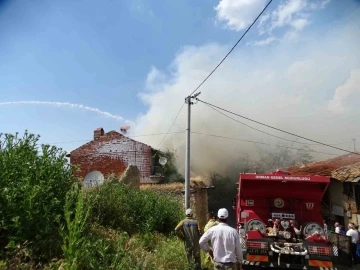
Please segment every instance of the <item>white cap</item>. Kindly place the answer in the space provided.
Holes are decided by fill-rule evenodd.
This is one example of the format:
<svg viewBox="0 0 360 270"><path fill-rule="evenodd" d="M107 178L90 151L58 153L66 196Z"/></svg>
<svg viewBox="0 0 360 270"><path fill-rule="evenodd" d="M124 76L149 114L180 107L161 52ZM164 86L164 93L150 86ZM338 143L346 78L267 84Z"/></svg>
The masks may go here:
<svg viewBox="0 0 360 270"><path fill-rule="evenodd" d="M192 216L193 214L193 213L192 209L188 208L190 209L187 209L185 213L187 217L188 216Z"/></svg>
<svg viewBox="0 0 360 270"><path fill-rule="evenodd" d="M228 210L224 208L222 208L218 210L218 215L217 215L219 219L224 219L228 218Z"/></svg>

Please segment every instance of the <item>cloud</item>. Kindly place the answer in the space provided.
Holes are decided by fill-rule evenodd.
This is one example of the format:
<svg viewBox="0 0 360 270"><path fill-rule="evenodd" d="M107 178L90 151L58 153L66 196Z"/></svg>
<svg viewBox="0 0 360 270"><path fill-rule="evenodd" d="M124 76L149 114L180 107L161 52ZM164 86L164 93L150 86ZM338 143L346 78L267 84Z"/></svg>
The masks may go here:
<svg viewBox="0 0 360 270"><path fill-rule="evenodd" d="M360 127L354 124L360 116L360 107L354 104L352 114L345 117L329 114L328 108L329 96L348 77L351 70L360 68L360 52L357 47L360 41L359 19L352 19L346 25L340 24L325 31L321 39L308 32L302 36L298 43L289 45L286 40L279 40L271 48L247 46L235 51L227 59L199 90L203 93L198 98L251 118L301 135L328 143L350 140L352 134L360 134ZM142 93L146 96L143 100L149 107L147 111L138 117L134 134L166 133L184 102L184 98L189 95L219 62L228 51L230 47L222 44L213 43L200 46L185 46L174 58L167 69L155 71L151 70L151 81L158 81L156 93L145 88ZM257 148L251 143L213 137L197 134L191 134L191 170L197 174L206 174L210 170L226 173L233 171L238 162L238 158L247 152L254 156ZM228 137L269 143L274 145L282 141L265 135L229 119L199 102L192 106L192 131ZM160 148L177 149L179 165L182 172L184 162L185 134L168 134ZM171 131L185 130L187 113L185 107L181 112ZM294 138L241 119L236 118L240 121L273 134L290 139ZM145 137L142 141L156 147L163 137L150 138ZM344 153L329 148L310 146L314 150L339 154ZM317 158L328 158L332 156L317 154ZM303 141L299 140L292 146L299 147ZM336 33L337 39L333 38Z"/></svg>
<svg viewBox="0 0 360 270"><path fill-rule="evenodd" d="M276 6L277 1L270 5L267 12L260 17L257 25L259 34L260 35L268 34L270 36L259 42L255 42L254 45L266 45L273 42L266 43L266 41L272 40L274 30L284 28L286 32L285 37L287 39L295 39L300 31L302 31L310 22L309 18L312 12L326 7L330 0L317 1L315 2L303 0L287 0ZM265 7L266 1L258 0L220 0L215 9L217 13L217 20L224 23L227 28L236 31L242 30L250 25L262 9ZM269 9L275 7L274 11L269 11Z"/></svg>
<svg viewBox="0 0 360 270"><path fill-rule="evenodd" d="M298 18L300 19L296 19L291 22L291 25L296 29L294 30L300 31L306 26L310 23L309 22L307 19L303 18Z"/></svg>
<svg viewBox="0 0 360 270"><path fill-rule="evenodd" d="M96 113L105 117L114 119L118 121L122 121L131 124L133 124L133 122L128 120L126 120L122 117L121 116L112 114L108 112L103 111L97 108L90 107L80 104L71 103L65 102L61 102L41 101L12 101L8 102L0 102L0 106L17 105L45 105L59 107L63 107L80 109Z"/></svg>
<svg viewBox="0 0 360 270"><path fill-rule="evenodd" d="M272 12L272 16L271 17L272 21L271 25L271 29L273 29L287 25L291 25L295 16L306 8L307 4L307 2L303 0L290 0L288 1L287 1L283 4L279 5L276 10Z"/></svg>
<svg viewBox="0 0 360 270"><path fill-rule="evenodd" d="M272 43L277 40L275 37L268 37L268 38L261 40L250 43L247 44L252 44L256 46L261 46L268 45Z"/></svg>
<svg viewBox="0 0 360 270"><path fill-rule="evenodd" d="M226 27L230 29L238 31L243 29L250 25L264 6L265 4L265 0L220 0L218 4L215 8L217 15L217 20L221 22L225 22Z"/></svg>
<svg viewBox="0 0 360 270"><path fill-rule="evenodd" d="M336 88L335 93L333 97L329 102L328 107L329 111L333 112L334 113L340 113L338 114L344 113L349 110L349 106L345 106L344 103L346 103L350 97L351 97L356 94L360 94L360 69L356 69L352 70L349 77L345 82L345 83ZM359 96L355 99L359 100Z"/></svg>

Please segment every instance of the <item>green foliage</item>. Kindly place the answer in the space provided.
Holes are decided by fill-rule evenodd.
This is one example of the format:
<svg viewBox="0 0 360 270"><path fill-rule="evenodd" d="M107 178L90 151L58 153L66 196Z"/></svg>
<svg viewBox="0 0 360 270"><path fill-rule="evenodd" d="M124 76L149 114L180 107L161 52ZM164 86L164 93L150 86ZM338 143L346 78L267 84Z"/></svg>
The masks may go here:
<svg viewBox="0 0 360 270"><path fill-rule="evenodd" d="M164 157L168 160L166 164L162 166L160 164L159 168L159 172L166 180L166 182L183 182L185 181L183 176L179 173L176 164L176 160L177 156L176 155L176 151L170 151L168 148L167 150L161 153L157 152L153 157L155 160L157 164L160 157L160 156Z"/></svg>
<svg viewBox="0 0 360 270"><path fill-rule="evenodd" d="M174 228L182 215L182 210L178 201L170 197L157 195L156 193L148 190L136 190L130 187L120 184L115 184L106 183L99 189L95 189L91 191L92 195L96 195L96 199L94 202L92 212L92 221L104 226L124 231L130 234L140 233L161 232L165 234L170 233Z"/></svg>
<svg viewBox="0 0 360 270"><path fill-rule="evenodd" d="M176 237L172 236L167 238L163 235L159 234L150 234L146 235L137 235L131 238L129 242L129 248L131 251L131 256L133 263L137 265L140 265L144 268L137 268L140 269L158 270L175 269L192 269L193 262L189 265L187 261L185 250L183 242Z"/></svg>
<svg viewBox="0 0 360 270"><path fill-rule="evenodd" d="M65 153L60 149L46 145L38 146L39 137L25 132L24 136L0 135L1 148L0 155L0 244L1 250L6 250L6 254L0 254L0 269L139 269L188 269L183 243L171 234L183 214L182 207L176 199L166 196L161 196L150 190L137 190L125 185L112 183L117 181L109 181L101 187L82 191L65 157ZM173 156L170 152L167 156L168 162L165 173L171 179L178 179Z"/></svg>
<svg viewBox="0 0 360 270"><path fill-rule="evenodd" d="M76 257L71 258L65 257L65 263L62 264L65 269L85 269L83 270L92 269L101 270L114 269L118 270L123 269L133 269L131 260L129 250L126 246L128 239L127 235L123 235L119 238L118 236L115 240L104 238L90 231L80 239L77 246Z"/></svg>
<svg viewBox="0 0 360 270"><path fill-rule="evenodd" d="M72 190L69 191L66 195L66 201L64 209L65 219L65 224L61 226L60 233L63 239L62 249L66 260L65 269L69 270L72 269L78 269L79 261L83 251L83 248L85 244L84 233L88 226L88 219L91 207L91 203L89 200L90 196L84 196L80 191L79 186L74 185Z"/></svg>
<svg viewBox="0 0 360 270"><path fill-rule="evenodd" d="M0 244L2 248L7 244L14 247L27 241L33 253L38 255L38 258L57 255L60 250L60 242L59 227L62 221L66 193L71 187L73 183L72 171L65 157L65 153L61 149L42 144L39 151L38 143L39 137L26 132L22 138L17 135L0 134L1 149L0 154Z"/></svg>

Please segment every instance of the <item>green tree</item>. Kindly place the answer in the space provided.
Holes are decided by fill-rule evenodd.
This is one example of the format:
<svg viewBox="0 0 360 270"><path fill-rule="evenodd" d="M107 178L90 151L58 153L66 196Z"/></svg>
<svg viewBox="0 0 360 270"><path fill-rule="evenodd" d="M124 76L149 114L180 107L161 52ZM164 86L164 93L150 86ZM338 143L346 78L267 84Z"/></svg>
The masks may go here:
<svg viewBox="0 0 360 270"><path fill-rule="evenodd" d="M152 157L154 158L156 163L158 163L160 157L164 157L168 160L167 161L165 165L161 165L159 172L162 176L164 176L166 182L184 182L184 177L179 173L176 165L176 161L177 157L176 154L176 150L170 151L172 150L167 149L166 151L160 153L158 152Z"/></svg>
<svg viewBox="0 0 360 270"><path fill-rule="evenodd" d="M41 254L50 257L61 252L61 238L59 234L59 227L63 221L63 214L66 197L66 194L70 189L73 183L73 177L72 170L66 159L65 152L53 146L45 145L38 146L39 136L27 132L20 138L17 132L15 135L7 134L0 134L1 147L0 156L0 235L1 239L0 244L3 247L8 244L13 247L21 245L26 241L34 254ZM46 250L46 254L41 252Z"/></svg>

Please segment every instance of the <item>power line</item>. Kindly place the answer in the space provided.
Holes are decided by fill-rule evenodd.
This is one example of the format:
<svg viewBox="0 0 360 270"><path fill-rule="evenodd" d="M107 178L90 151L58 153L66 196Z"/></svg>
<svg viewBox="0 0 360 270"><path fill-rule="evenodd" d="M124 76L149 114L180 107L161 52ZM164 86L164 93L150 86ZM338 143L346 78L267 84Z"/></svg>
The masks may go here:
<svg viewBox="0 0 360 270"><path fill-rule="evenodd" d="M279 145L275 145L267 143L249 140L242 139L238 138L224 136L199 132L193 131L191 133L199 135L203 135L213 137L227 139L240 141L250 143L271 146L279 147L288 149L299 150L307 151L317 153L332 155L336 155L337 154L322 152L307 149L305 150L301 148L297 148ZM167 135L174 134L179 134L184 133L184 131L181 131L177 132L161 133L149 134L139 135L129 136L129 138L134 137L155 136L167 134ZM84 142L84 141L88 142L92 140L76 140L74 141L66 141L60 142L48 143L49 145L58 144L68 143L79 142Z"/></svg>
<svg viewBox="0 0 360 270"><path fill-rule="evenodd" d="M357 153L350 151L334 146L327 144L314 140L295 134L278 128L274 127L249 118L235 113L225 109L209 103L201 100L198 97L197 100L203 103L211 106L221 110L237 116L253 122L267 127L296 137L306 140L322 145L330 147L335 149L353 154L360 155L359 153Z"/></svg>
<svg viewBox="0 0 360 270"><path fill-rule="evenodd" d="M196 92L208 79L217 69L225 60L232 52L235 48L248 32L261 16L265 11L270 4L271 4L272 0L270 0L268 3L256 18L253 22L244 33L231 49L219 63L210 73L196 88L189 96L190 96Z"/></svg>
<svg viewBox="0 0 360 270"><path fill-rule="evenodd" d="M131 138L142 137L157 136L167 134L165 135L174 134L178 134L186 132L184 131L180 131L176 132L160 133L149 134L137 135L130 136L126 136L126 137ZM66 141L60 142L48 143L46 144L52 145L68 143L81 142L89 142L93 140L89 139L87 140L82 140Z"/></svg>
<svg viewBox="0 0 360 270"><path fill-rule="evenodd" d="M298 142L295 140L291 140L278 136L253 127L247 124L229 116L215 108L207 104L204 105L206 105L210 108L221 114L226 117L232 120L252 129L267 135L280 139L293 143L294 143L311 146L317 145L319 144L311 144L303 142ZM336 144L330 144L333 145L338 145L343 144L351 142L349 141L345 142Z"/></svg>
<svg viewBox="0 0 360 270"><path fill-rule="evenodd" d="M185 104L186 103L183 103L174 120L166 133L160 142L157 147L157 150L155 154L159 151L159 148L162 143L166 137L169 133L171 129L175 123L179 116Z"/></svg>
<svg viewBox="0 0 360 270"><path fill-rule="evenodd" d="M249 143L265 145L269 146L273 146L283 148L296 150L305 151L316 153L331 155L336 156L340 156L337 154L323 152L307 149L298 148L285 146L279 145L275 145L267 143L249 140L242 139L224 136L218 135L210 134L199 132L192 131L191 133L200 135L204 135L214 137L226 139L235 140Z"/></svg>

